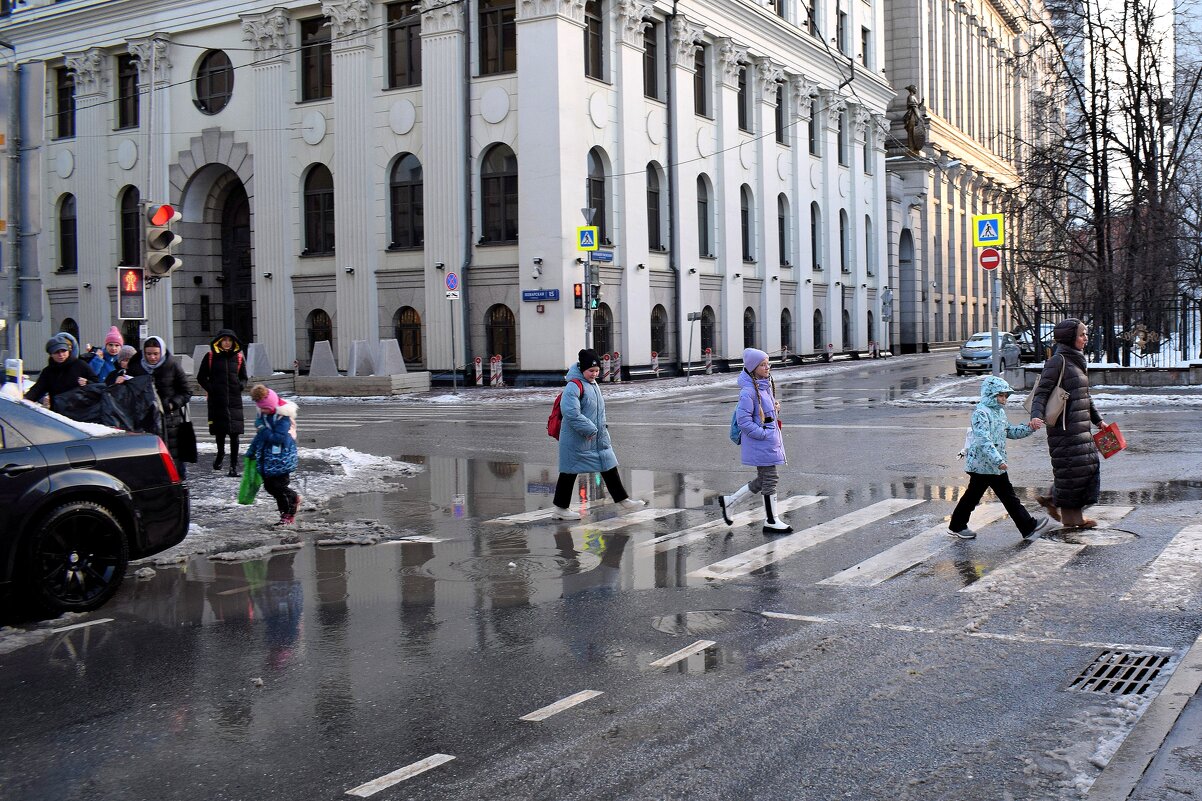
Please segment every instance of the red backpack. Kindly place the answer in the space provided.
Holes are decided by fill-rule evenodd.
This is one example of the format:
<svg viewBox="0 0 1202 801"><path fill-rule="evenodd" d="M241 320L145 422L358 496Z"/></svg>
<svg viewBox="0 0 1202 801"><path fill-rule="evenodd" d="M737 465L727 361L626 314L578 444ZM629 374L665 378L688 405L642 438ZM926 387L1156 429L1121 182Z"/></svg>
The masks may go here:
<svg viewBox="0 0 1202 801"><path fill-rule="evenodd" d="M548 435L557 440L560 438L563 417L562 416L561 407L562 391L555 398L550 415L547 422L547 431ZM583 397L584 391L582 382L576 379L572 379L571 382L577 384Z"/></svg>

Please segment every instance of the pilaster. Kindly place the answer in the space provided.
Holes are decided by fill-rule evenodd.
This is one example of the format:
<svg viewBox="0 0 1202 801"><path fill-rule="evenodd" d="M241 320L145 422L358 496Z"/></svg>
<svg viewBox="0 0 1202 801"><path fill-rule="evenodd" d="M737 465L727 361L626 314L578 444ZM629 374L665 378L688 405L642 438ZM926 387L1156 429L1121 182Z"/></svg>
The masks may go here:
<svg viewBox="0 0 1202 801"><path fill-rule="evenodd" d="M696 185L698 176L705 168L705 162L695 160L699 126L695 112L693 94L695 54L702 41L702 28L681 14L672 21L668 51L671 64L671 80L675 82L672 100L674 106L667 111L675 117L677 149L675 159L666 158L663 164L666 170L676 170L677 219L666 218L664 228L674 225L677 233L677 251L674 255L678 271L675 279L681 283L681 315L701 310L700 278L702 264L700 260ZM686 319L682 323L684 358L695 362L701 358L700 337L694 339L690 354L688 333L690 325ZM716 341L715 348L718 354L723 352ZM674 167L670 164L672 160L683 163ZM668 234L665 229L665 245L669 245Z"/></svg>
<svg viewBox="0 0 1202 801"><path fill-rule="evenodd" d="M840 116L846 108L846 99L831 90L820 90L823 114L819 131L823 138L822 157L824 179L823 198L820 202L823 215L825 250L824 276L828 283L827 304L824 316L828 322L828 342L833 344L836 353L845 347L842 338L843 286L848 276L841 271L840 210L847 211L842 189L850 179L845 168L838 162L838 133Z"/></svg>
<svg viewBox="0 0 1202 801"><path fill-rule="evenodd" d="M756 64L758 86L757 125L755 179L752 183L756 202L754 231L757 266L755 273L763 279L758 315L761 320L761 348L771 354L781 350L780 327L781 305L780 266L781 258L777 233L777 211L778 179L776 175L777 156L780 149L775 132L775 111L777 107L777 91L784 79L784 70L770 60L764 59Z"/></svg>
<svg viewBox="0 0 1202 801"><path fill-rule="evenodd" d="M716 73L721 82L717 98L718 141L717 172L714 203L717 211L715 252L718 258L719 272L723 277L720 333L722 341L721 352L733 357L743 351L743 323L744 295L741 276L750 265L743 265L741 249L740 188L745 176L740 157L746 137L738 128L738 100L737 81L740 68L749 64L748 51L728 38L718 41Z"/></svg>
<svg viewBox="0 0 1202 801"><path fill-rule="evenodd" d="M811 101L817 92L817 85L802 76L795 76L789 79L789 90L791 98L793 144L791 186L791 218L794 230L792 252L790 259L794 266L793 273L798 285L794 319L798 331L797 340L799 352L804 353L819 350L824 343L815 343L813 335L814 286L814 273L809 264L807 254L811 253L810 204L816 198L809 181L811 162L808 147L808 123L812 112Z"/></svg>

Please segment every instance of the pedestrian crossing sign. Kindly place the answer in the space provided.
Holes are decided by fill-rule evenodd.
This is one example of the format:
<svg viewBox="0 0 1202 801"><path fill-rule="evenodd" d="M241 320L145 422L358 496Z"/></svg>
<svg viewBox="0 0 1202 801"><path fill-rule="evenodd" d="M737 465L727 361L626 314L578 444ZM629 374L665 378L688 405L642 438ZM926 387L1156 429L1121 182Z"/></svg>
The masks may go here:
<svg viewBox="0 0 1202 801"><path fill-rule="evenodd" d="M986 215L973 215L973 243L975 247L997 246L1004 245L1004 225L1003 214L990 214Z"/></svg>
<svg viewBox="0 0 1202 801"><path fill-rule="evenodd" d="M598 250L598 235L599 231L597 226L584 226L576 229L578 246L578 250L585 251L594 251Z"/></svg>

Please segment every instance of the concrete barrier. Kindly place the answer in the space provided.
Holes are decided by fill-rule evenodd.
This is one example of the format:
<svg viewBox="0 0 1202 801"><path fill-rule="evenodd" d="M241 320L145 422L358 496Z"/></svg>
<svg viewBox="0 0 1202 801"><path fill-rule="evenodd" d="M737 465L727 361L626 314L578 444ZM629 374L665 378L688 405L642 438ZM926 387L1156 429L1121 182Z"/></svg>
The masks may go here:
<svg viewBox="0 0 1202 801"><path fill-rule="evenodd" d="M404 374L385 376L296 376L294 383L294 390L298 395L307 396L358 397L395 395L428 391L430 387L430 374L426 372L413 372Z"/></svg>

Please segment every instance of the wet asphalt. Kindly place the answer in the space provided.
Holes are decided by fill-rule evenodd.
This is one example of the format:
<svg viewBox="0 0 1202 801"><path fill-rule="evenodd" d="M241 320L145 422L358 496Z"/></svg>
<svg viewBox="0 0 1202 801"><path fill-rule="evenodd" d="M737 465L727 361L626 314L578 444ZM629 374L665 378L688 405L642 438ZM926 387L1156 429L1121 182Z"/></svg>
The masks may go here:
<svg viewBox="0 0 1202 801"><path fill-rule="evenodd" d="M607 412L626 487L654 511L625 526L601 487L586 481L581 491L590 513L582 524L497 521L548 506L556 474L554 444L544 432L549 403L470 405L383 402L314 404L301 410L301 447L342 446L421 464L390 491L338 497L306 516L300 549L230 564L199 557L125 586L113 603L77 622L109 621L55 634L0 656L6 703L0 707L0 799L331 799L435 754L455 758L368 796L386 799L1079 799L1202 629L1194 584L1174 594L1141 578L1181 529L1197 523L1202 442L1189 407L1116 408L1102 413L1122 426L1132 447L1103 466L1103 507L1119 509L1109 530L1023 542L1003 515L968 543L938 535L926 556L871 585L848 577L883 553L945 523L964 481L959 451L970 407L926 402L926 394L948 382L953 353L778 372L789 465L783 469L779 497L817 496L786 515L805 547L727 579L694 575L770 542L755 525L694 530L717 516L712 499L748 480L726 431L736 395L732 384L610 400ZM1082 691L1074 682L1100 655L1113 651L1164 658L1141 691L1125 695ZM1030 508L1051 479L1044 437L1009 443L1011 477ZM324 521L379 523L420 540L345 547L316 547ZM519 718L584 690L600 694L536 723ZM653 662L704 639L696 654L662 668ZM949 396L974 395L975 381L943 390ZM883 510L858 524L838 522L867 509Z"/></svg>

